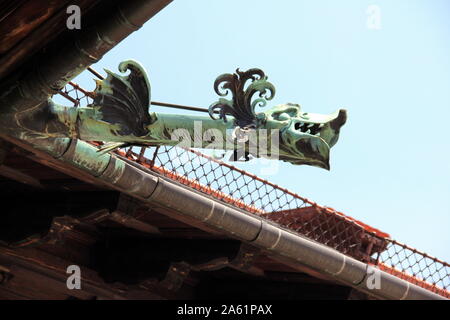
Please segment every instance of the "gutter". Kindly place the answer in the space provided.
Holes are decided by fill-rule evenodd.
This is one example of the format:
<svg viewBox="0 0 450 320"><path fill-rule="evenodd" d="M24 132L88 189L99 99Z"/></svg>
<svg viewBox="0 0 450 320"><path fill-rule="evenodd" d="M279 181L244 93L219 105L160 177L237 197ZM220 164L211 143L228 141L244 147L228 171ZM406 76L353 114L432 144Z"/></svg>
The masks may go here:
<svg viewBox="0 0 450 320"><path fill-rule="evenodd" d="M189 189L175 182L167 180L154 173L145 171L111 154L98 155L97 148L88 143L77 139L34 139L23 137L36 148L43 150L50 154L56 159L78 168L115 189L141 200L151 205L157 205L174 210L182 216L191 218L225 234L233 238L238 239L266 251L274 258L285 264L302 269L306 267L379 299L410 300L436 300L445 298L399 278L343 254L333 249L296 234L260 217L245 212L222 203ZM379 289L369 289L367 278L375 271L379 277L380 283Z"/></svg>
<svg viewBox="0 0 450 320"><path fill-rule="evenodd" d="M148 20L173 0L133 0L131 1L106 1L102 3L105 7L92 9L95 15L90 11L86 17L87 24L80 30L65 33L65 38L49 45L41 56L36 58L30 63L15 71L17 78L11 77L3 83L0 89L0 111L2 115L6 113L14 114L34 107L47 100L48 96L56 93L69 81L85 70L88 66L100 60L104 54L133 32L137 30ZM0 125L5 126L9 123L0 118Z"/></svg>

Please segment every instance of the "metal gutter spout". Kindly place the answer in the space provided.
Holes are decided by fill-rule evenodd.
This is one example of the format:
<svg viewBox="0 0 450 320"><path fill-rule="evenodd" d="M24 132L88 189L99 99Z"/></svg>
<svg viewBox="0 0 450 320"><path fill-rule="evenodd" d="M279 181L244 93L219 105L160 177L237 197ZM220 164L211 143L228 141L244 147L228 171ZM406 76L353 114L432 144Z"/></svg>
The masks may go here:
<svg viewBox="0 0 450 320"><path fill-rule="evenodd" d="M377 298L401 300L405 299L414 300L445 299L445 298L366 264L326 246L284 229L268 221L233 208L172 182L159 178L159 182L148 201L156 202L166 207L176 210L182 214L201 221L211 227L221 230L227 234L263 249L279 257L282 262L288 261L291 266L305 266L328 276ZM375 273L379 279L379 287L373 288L368 278Z"/></svg>

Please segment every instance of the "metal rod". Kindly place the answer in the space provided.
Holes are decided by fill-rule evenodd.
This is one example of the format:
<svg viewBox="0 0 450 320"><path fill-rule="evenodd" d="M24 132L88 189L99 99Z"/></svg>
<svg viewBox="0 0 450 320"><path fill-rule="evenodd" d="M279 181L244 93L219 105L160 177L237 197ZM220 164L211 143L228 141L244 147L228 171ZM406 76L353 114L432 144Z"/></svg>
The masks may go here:
<svg viewBox="0 0 450 320"><path fill-rule="evenodd" d="M105 78L99 73L91 67L89 67L91 66L87 67L87 70L97 77L98 78L102 80Z"/></svg>
<svg viewBox="0 0 450 320"><path fill-rule="evenodd" d="M205 108L191 106L181 105L169 103L155 101L151 101L151 105L179 109L188 110L192 111L209 113L209 110ZM104 78L101 74L91 67L87 67L87 70L90 72L99 79L103 81ZM70 84L78 89L80 88L79 86L72 82ZM213 112L218 114L219 112L220 111L214 110ZM92 96L84 92L82 92L87 95Z"/></svg>
<svg viewBox="0 0 450 320"><path fill-rule="evenodd" d="M180 105L168 103L153 101L151 101L151 104L154 105L163 107L167 107L171 108L188 110L192 111L203 112L209 113L209 110L205 108L204 108L189 106ZM219 113L218 111L214 110L214 113Z"/></svg>

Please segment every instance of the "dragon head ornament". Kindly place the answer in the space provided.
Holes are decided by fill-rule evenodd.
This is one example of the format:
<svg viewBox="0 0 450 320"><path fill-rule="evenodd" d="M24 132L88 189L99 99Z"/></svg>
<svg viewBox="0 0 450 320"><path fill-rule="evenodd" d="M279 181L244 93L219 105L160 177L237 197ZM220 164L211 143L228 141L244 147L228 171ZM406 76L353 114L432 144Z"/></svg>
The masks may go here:
<svg viewBox="0 0 450 320"><path fill-rule="evenodd" d="M303 112L298 104L285 104L276 106L264 112L255 113L255 108L265 106L275 93L275 87L270 83L262 70L254 68L247 71L236 70L234 74L221 74L214 83L214 90L221 97L208 108L210 118L183 114L167 114L156 112L150 112L150 85L144 68L135 60L127 60L119 64L119 70L122 74L129 70L129 75L118 75L106 69L107 77L97 81L96 89L92 92L93 102L85 107L73 107L57 105L51 99L39 108L34 108L32 112L22 113L18 122L25 128L46 137L69 137L92 141L110 142L101 149L105 152L127 145L157 146L162 145L177 145L173 134L181 129L193 140L197 138L204 140L207 133L213 129L226 139L218 148L242 152L258 157L266 157L271 154L252 149L250 143L238 145L239 135L265 131L264 135L258 135L257 144L263 141L267 147L277 145L276 158L296 165L305 164L330 169L329 160L330 149L338 140L340 129L346 121L346 110L341 110L329 115L325 115ZM203 141L193 147L214 148ZM200 132L196 129L199 122L202 128ZM231 92L231 99L226 98ZM260 95L254 99L256 92ZM230 146L229 139L234 141ZM233 132L230 139L229 131Z"/></svg>
<svg viewBox="0 0 450 320"><path fill-rule="evenodd" d="M224 74L218 77L214 84L214 90L222 97L210 106L209 111L210 115L213 119L227 121L227 116L232 116L235 125L244 131L263 129L279 131L278 137L278 159L297 165L303 164L320 167L329 170L330 148L334 146L338 140L341 127L345 124L347 117L346 110L342 109L331 114L327 115L303 112L300 105L289 103L276 106L264 112L255 113L256 106L264 106L274 97L275 89L273 85L267 81L267 77L261 69L253 69L243 72L238 69L235 74ZM232 99L222 98L231 92ZM258 92L260 96L252 101L252 97ZM218 119L214 112L219 114Z"/></svg>

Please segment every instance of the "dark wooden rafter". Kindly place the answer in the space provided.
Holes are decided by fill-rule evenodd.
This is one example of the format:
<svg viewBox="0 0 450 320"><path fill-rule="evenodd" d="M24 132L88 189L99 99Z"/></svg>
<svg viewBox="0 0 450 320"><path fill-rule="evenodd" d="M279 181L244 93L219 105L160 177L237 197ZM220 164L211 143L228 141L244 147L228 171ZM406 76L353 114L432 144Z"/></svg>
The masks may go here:
<svg viewBox="0 0 450 320"><path fill-rule="evenodd" d="M17 182L29 185L36 188L43 188L43 187L39 180L27 174L13 168L5 164L6 159L12 146L4 142L0 141L0 176L17 181Z"/></svg>
<svg viewBox="0 0 450 320"><path fill-rule="evenodd" d="M280 283L291 275L300 274L297 268L291 268L271 259L270 254L263 252L252 247L229 239L192 220L154 204L144 204L139 200L120 193L113 197L114 192L99 184L92 195L103 195L114 200L109 205L72 216L55 216L46 232L34 235L15 243L16 247L8 249L18 252L34 252L37 261L48 262L48 257L39 255L42 251L74 264L79 264L89 272L93 272L104 282L112 281L120 284L122 293L132 291L140 298L191 298L198 295L205 288L204 281L214 282L241 275L246 279L260 279L270 287L274 283ZM65 167L60 167L55 160L39 152L29 152L16 146L8 151L10 156L14 155L16 168L40 177L42 184L48 186L45 176L50 176L58 186L56 178L66 182L69 174L79 183L77 189L66 191L74 197L84 188L90 189L98 182ZM111 266L116 264L114 256L108 257L102 247L102 242L128 263L137 266L142 265L143 270L136 269L127 276L121 278L115 270L106 270L100 265ZM335 283L305 275L291 281L316 286L316 291L329 286L340 286ZM37 164L44 166L39 170L26 171L26 168ZM92 299L101 295L90 294L74 298ZM138 263L132 260L141 255L144 260ZM150 270L147 266L160 265L159 269ZM133 279L133 274L141 272L141 276ZM8 294L0 290L0 296ZM96 203L101 205L101 196ZM155 260L156 257L165 257L164 259ZM45 192L54 192L53 188ZM101 260L92 260L93 256ZM29 297L31 293L23 293Z"/></svg>
<svg viewBox="0 0 450 320"><path fill-rule="evenodd" d="M7 75L18 66L53 40L59 35L66 30L66 20L68 16L65 9L72 4L78 5L83 12L87 12L99 2L98 0L79 0L75 1L61 0L31 0L26 1L22 0L7 8L5 3L10 1L1 1L0 6L5 8L0 23L0 79Z"/></svg>

